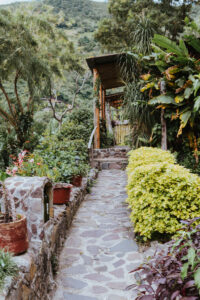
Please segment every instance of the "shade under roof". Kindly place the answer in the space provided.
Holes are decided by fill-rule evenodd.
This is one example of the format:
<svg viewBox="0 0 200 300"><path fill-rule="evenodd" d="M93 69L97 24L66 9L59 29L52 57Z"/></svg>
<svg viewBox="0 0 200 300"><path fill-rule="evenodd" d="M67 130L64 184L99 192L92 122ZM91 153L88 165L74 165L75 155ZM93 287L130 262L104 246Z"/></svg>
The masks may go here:
<svg viewBox="0 0 200 300"><path fill-rule="evenodd" d="M97 69L104 90L109 89L120 87L125 85L121 78L120 73L120 60L127 55L123 53L121 54L111 54L97 57L93 57L86 59L88 65L92 73L94 69Z"/></svg>

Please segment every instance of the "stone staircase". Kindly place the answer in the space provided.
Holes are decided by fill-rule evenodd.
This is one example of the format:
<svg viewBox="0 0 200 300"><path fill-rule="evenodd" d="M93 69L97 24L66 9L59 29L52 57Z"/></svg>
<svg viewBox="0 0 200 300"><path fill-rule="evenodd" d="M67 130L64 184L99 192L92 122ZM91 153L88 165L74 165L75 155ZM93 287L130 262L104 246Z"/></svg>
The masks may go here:
<svg viewBox="0 0 200 300"><path fill-rule="evenodd" d="M128 158L127 153L129 152L130 148L128 147L113 147L115 148L99 149L94 149L93 152L93 167L94 167L100 170L116 169L120 169L124 170L126 167L128 163Z"/></svg>

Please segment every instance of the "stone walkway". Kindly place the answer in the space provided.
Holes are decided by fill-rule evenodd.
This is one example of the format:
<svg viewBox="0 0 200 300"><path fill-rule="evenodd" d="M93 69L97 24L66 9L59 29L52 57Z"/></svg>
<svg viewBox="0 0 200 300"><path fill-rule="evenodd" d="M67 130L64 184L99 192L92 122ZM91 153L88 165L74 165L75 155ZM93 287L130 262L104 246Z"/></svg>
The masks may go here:
<svg viewBox="0 0 200 300"><path fill-rule="evenodd" d="M60 257L60 268L57 277L57 289L52 300L134 300L136 297L132 291L124 291L128 285L133 283L133 275L128 272L138 266L142 260L142 256L138 251L137 245L133 239L133 231L132 226L129 220L129 214L125 200L127 196L125 191L126 181L126 176L125 171L117 170L106 170L100 172L96 183L87 197L80 207L74 219L72 226Z"/></svg>

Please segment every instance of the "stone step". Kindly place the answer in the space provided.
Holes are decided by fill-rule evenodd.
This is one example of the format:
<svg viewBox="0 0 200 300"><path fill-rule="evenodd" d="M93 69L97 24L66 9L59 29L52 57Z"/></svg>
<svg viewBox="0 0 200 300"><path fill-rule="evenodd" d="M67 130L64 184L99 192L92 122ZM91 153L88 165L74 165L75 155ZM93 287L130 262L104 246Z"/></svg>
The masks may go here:
<svg viewBox="0 0 200 300"><path fill-rule="evenodd" d="M107 158L102 158L94 159L93 162L94 167L100 170L116 169L120 169L124 170L126 167L128 163L128 159L127 158L121 159L123 158L116 158L111 157Z"/></svg>
<svg viewBox="0 0 200 300"><path fill-rule="evenodd" d="M127 157L127 153L129 152L130 148L128 147L113 147L115 148L98 149L94 149L93 152L93 158L96 159L102 159L119 158L126 159Z"/></svg>

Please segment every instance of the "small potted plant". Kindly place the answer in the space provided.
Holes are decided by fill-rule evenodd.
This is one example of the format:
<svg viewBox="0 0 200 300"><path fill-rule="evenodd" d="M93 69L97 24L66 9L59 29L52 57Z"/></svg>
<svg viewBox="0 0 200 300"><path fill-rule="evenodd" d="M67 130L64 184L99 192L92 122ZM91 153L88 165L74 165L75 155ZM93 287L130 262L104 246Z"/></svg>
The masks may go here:
<svg viewBox="0 0 200 300"><path fill-rule="evenodd" d="M13 158L13 165L9 168L7 168L7 174L11 176L19 175L22 176L37 176L41 177L46 176L50 178L53 182L56 182L54 186L53 193L53 204L67 204L70 198L70 196L72 185L65 183L58 182L61 180L61 175L58 169L54 167L53 168L49 168L47 164L45 164L43 159L37 152L35 153L30 154L26 151L22 151L22 152L18 154L18 157ZM66 179L67 175L63 178ZM67 173L66 169L64 171ZM66 168L65 164L64 167Z"/></svg>
<svg viewBox="0 0 200 300"><path fill-rule="evenodd" d="M16 255L23 253L28 249L28 243L27 222L26 217L20 214L16 214L15 203L14 199L12 195L2 182L0 184L1 212L0 213L0 248L10 252Z"/></svg>
<svg viewBox="0 0 200 300"><path fill-rule="evenodd" d="M75 160L75 164L71 166L71 173L73 174L71 178L71 182L73 186L78 187L80 187L82 183L82 177L87 173L88 169L88 165L82 161L81 161L80 157L76 156Z"/></svg>

